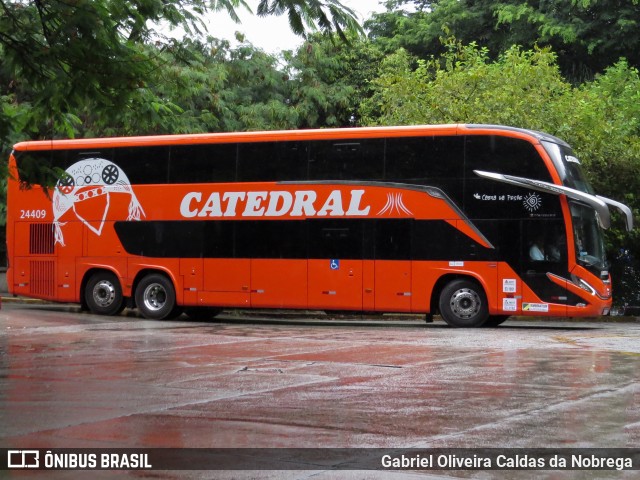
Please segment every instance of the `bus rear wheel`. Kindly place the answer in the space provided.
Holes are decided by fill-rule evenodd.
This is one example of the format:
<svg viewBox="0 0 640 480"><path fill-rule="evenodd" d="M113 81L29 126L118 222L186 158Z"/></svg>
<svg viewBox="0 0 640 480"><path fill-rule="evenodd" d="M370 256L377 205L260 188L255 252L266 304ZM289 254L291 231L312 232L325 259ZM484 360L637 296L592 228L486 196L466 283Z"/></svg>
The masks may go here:
<svg viewBox="0 0 640 480"><path fill-rule="evenodd" d="M447 284L443 289L440 295L439 302L439 307L441 315L445 322L451 326L458 327L465 327L469 328L482 326L488 320L488 307L485 293L480 285L473 281L462 279L457 279Z"/></svg>
<svg viewBox="0 0 640 480"><path fill-rule="evenodd" d="M95 314L104 315L115 315L121 312L124 308L124 300L120 283L114 273L107 271L94 272L87 282L85 288L85 302L91 312Z"/></svg>
<svg viewBox="0 0 640 480"><path fill-rule="evenodd" d="M178 312L176 305L176 298L175 289L171 281L165 276L161 274L148 274L138 284L135 291L135 299L137 307L143 316L148 319L159 320L175 317Z"/></svg>

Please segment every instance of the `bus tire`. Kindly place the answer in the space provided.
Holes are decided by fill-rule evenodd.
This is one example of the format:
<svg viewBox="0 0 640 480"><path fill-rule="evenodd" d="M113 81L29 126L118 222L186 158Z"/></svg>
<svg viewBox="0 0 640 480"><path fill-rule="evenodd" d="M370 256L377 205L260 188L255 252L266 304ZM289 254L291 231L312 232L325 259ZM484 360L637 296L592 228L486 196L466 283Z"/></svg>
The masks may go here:
<svg viewBox="0 0 640 480"><path fill-rule="evenodd" d="M136 288L135 293L135 297L136 305L144 318L156 320L161 320L176 317L176 313L180 313L176 307L176 298L175 289L171 281L165 275L153 273L147 275L141 279Z"/></svg>
<svg viewBox="0 0 640 480"><path fill-rule="evenodd" d="M481 326L488 320L488 307L485 293L480 285L474 281L463 279L458 279L450 282L442 289L439 299L439 307L441 315L445 322L450 326L472 328Z"/></svg>
<svg viewBox="0 0 640 480"><path fill-rule="evenodd" d="M116 275L109 271L100 271L92 274L86 284L84 294L84 300L88 308L92 313L102 315L115 315L120 313L125 307L124 300L120 283Z"/></svg>

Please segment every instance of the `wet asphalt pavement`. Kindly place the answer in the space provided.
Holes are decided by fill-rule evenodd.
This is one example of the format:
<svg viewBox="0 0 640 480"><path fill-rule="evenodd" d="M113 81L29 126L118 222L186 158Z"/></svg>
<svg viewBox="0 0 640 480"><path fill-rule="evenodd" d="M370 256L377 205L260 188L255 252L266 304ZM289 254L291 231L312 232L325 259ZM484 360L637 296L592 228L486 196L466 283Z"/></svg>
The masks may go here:
<svg viewBox="0 0 640 480"><path fill-rule="evenodd" d="M509 321L497 328L467 330L447 328L443 322L425 324L418 316L333 319L292 314L243 317L237 313L222 315L216 322L148 321L133 316L99 317L62 306L5 303L0 311L0 448L98 448L165 447L195 448L250 447L387 447L391 448L512 447L638 447L640 443L640 322L565 322L550 320ZM241 478L420 478L417 472L287 472L250 472ZM594 476L592 472L555 472L545 478L633 478L637 472L617 472ZM474 477L494 478L492 472L428 472L428 478ZM240 478L239 472L189 472L187 478ZM133 478L186 478L175 473L131 472ZM77 472L38 472L33 478L80 478ZM512 472L499 478L541 478L540 472ZM107 472L91 472L91 478L118 478ZM12 478L27 478L12 471Z"/></svg>

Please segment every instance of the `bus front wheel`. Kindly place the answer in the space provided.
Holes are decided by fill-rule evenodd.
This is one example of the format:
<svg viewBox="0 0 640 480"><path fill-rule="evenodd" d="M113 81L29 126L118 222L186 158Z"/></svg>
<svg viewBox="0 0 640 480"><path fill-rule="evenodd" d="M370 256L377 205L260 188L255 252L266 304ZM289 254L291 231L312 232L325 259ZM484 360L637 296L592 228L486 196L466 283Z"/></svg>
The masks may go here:
<svg viewBox="0 0 640 480"><path fill-rule="evenodd" d="M120 283L114 273L107 271L94 272L87 282L85 288L85 302L91 312L95 314L104 315L115 315L121 312L124 308L124 300Z"/></svg>
<svg viewBox="0 0 640 480"><path fill-rule="evenodd" d="M143 316L148 319L161 320L175 316L176 308L176 297L175 290L172 283L166 276L159 274L149 274L143 278L138 284L135 291L135 299L137 307Z"/></svg>
<svg viewBox="0 0 640 480"><path fill-rule="evenodd" d="M485 293L480 285L473 281L462 279L457 279L447 284L443 289L440 295L439 302L440 313L447 324L456 327L480 327L488 320L488 307Z"/></svg>

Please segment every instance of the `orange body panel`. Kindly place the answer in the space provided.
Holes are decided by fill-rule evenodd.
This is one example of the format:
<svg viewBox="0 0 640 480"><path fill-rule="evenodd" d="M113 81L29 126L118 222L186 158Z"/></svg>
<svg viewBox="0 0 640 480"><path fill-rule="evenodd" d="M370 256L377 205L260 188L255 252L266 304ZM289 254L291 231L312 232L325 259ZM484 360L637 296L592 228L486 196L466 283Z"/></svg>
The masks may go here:
<svg viewBox="0 0 640 480"><path fill-rule="evenodd" d="M306 309L308 305L307 300L307 285L308 281L307 260L251 259L251 306L255 308L283 308Z"/></svg>
<svg viewBox="0 0 640 480"><path fill-rule="evenodd" d="M313 309L328 309L361 310L363 303L363 261L357 260L324 259L326 260L308 260L309 287L308 292L308 308Z"/></svg>
<svg viewBox="0 0 640 480"><path fill-rule="evenodd" d="M411 312L412 308L412 298L413 294L412 285L412 261L383 261L375 260L375 310L384 311ZM424 304L418 310L424 310Z"/></svg>
<svg viewBox="0 0 640 480"><path fill-rule="evenodd" d="M212 292L241 292L246 294L250 294L251 282L251 263L249 259L206 259L203 261L204 267L204 278L203 291Z"/></svg>

